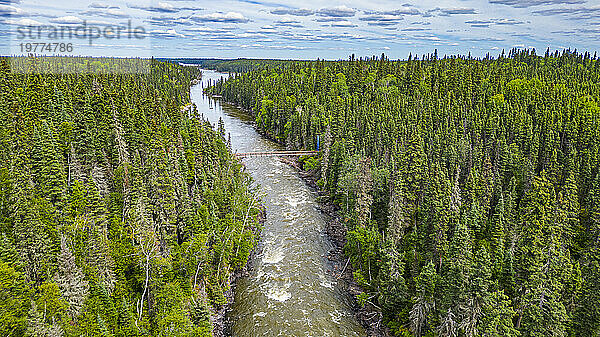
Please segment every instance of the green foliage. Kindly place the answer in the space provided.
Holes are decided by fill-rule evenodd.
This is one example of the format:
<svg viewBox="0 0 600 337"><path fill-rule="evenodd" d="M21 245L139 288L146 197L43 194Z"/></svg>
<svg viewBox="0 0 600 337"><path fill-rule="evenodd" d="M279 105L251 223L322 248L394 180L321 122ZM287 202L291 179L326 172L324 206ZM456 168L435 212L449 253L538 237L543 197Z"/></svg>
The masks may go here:
<svg viewBox="0 0 600 337"><path fill-rule="evenodd" d="M314 149L320 137L319 183L338 207L348 229L346 251L355 269L355 279L363 286L366 299L383 308L384 320L399 335L406 335L407 326L413 335L498 336L599 336L598 244L600 236L600 59L570 51L538 57L531 51L511 50L508 57L477 59L462 56L438 58L435 54L393 62L384 57L338 61L284 62L268 66L259 61L236 60L236 64L244 64L244 72L206 89L254 112L261 130L292 149Z"/></svg>
<svg viewBox="0 0 600 337"><path fill-rule="evenodd" d="M13 65L28 65L32 69L66 69L65 74L10 73L7 58L0 58L0 195L0 307L0 335L12 336L212 336L211 306L223 306L231 275L244 266L257 239L258 213L250 178L226 147L223 130L214 130L207 121L190 117L194 107L189 105L189 84L200 75L196 68L148 60L64 58L31 58L12 58Z"/></svg>
<svg viewBox="0 0 600 337"><path fill-rule="evenodd" d="M16 336L24 334L26 327L27 319L26 321L29 305L29 287L23 273L16 270L6 262L0 262L0 306L2 309L0 316L0 333L4 336L14 335Z"/></svg>

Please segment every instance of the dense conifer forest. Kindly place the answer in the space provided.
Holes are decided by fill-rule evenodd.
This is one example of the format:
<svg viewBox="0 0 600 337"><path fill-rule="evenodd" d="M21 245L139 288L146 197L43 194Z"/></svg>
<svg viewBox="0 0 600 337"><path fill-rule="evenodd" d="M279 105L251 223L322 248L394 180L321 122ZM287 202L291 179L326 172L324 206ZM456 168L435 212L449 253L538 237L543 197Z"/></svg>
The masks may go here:
<svg viewBox="0 0 600 337"><path fill-rule="evenodd" d="M355 269L354 277L365 291L359 297L360 302L381 308L386 323L396 336L600 336L600 62L596 56L568 51L537 56L534 51L514 51L496 58L438 57L436 53L403 61L389 61L385 56L336 62L291 63L284 67L260 67L218 83L209 91L254 112L258 129L292 149L315 149L319 141L322 152L318 159L306 161L306 166L319 172L318 184L328 191L332 201L338 206L348 230L345 251Z"/></svg>
<svg viewBox="0 0 600 337"><path fill-rule="evenodd" d="M190 106L189 85L201 75L196 68L146 60L55 58L0 58L0 336L211 336L211 314L226 302L224 294L235 271L244 266L256 240L258 207L249 177L231 154L222 136ZM18 66L19 72L11 71L11 66Z"/></svg>

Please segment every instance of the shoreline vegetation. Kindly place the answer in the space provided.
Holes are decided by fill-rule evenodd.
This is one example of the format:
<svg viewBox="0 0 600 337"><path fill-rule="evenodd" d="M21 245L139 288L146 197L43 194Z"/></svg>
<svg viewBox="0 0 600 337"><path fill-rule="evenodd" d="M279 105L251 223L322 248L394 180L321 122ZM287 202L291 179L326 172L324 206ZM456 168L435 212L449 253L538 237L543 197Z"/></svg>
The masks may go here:
<svg viewBox="0 0 600 337"><path fill-rule="evenodd" d="M0 335L21 336L148 336L212 336L219 325L219 310L223 311L236 273L244 268L256 243L264 212L256 203L250 177L227 149L226 142L207 121L201 120L190 100L190 85L201 76L197 69L153 60L107 58L1 57L0 63L0 262Z"/></svg>
<svg viewBox="0 0 600 337"><path fill-rule="evenodd" d="M343 250L346 244L347 229L343 224L343 217L339 215L339 210L336 205L331 202L327 196L327 192L316 184L319 178L318 171L305 169L304 164L300 157L282 157L281 161L289 165L297 170L298 174L304 181L319 197L320 211L328 216L325 229L329 239L334 243L335 249L330 252L327 256L328 260L333 264L333 270L330 271L337 281L341 281L343 285L342 290L352 298L352 310L356 319L365 329L368 337L386 337L391 336L389 331L383 323L381 309L370 303L360 306L358 296L365 291L354 279L353 275L354 271L353 265L349 264L350 259L344 254Z"/></svg>
<svg viewBox="0 0 600 337"><path fill-rule="evenodd" d="M317 185L318 178L318 172L315 170L305 170L303 163L298 156L280 157L282 162L292 167L296 170L299 177L303 180L305 184L311 188L312 192L317 194L320 207L319 210L328 216L325 229L326 233L328 237L336 248L328 253L327 258L334 268L328 271L339 281L343 283L342 290L346 292L350 297L352 304L351 308L356 319L363 326L367 332L369 337L386 337L390 335L382 321L381 311L372 304L361 306L358 303L358 297L363 291L353 278L353 267L347 263L348 261L343 252L346 241L346 229L341 223L342 219L339 215L335 205L331 201L326 199L327 192ZM211 95L207 93L208 97L220 99L222 104L227 104L253 117L257 115L252 111L223 100L221 95ZM278 140L271 137L253 123L256 131L264 137L281 145L285 145Z"/></svg>
<svg viewBox="0 0 600 337"><path fill-rule="evenodd" d="M354 269L353 277L363 290L357 297L360 304L381 307L384 322L394 336L496 335L534 337L551 334L592 336L600 333L600 272L600 90L600 61L596 55L568 50L537 55L535 51L514 49L495 57L448 56L441 58L435 53L393 62L385 56L334 61L289 62L282 66L247 60L224 61L219 70L246 70L216 83L206 91L254 113L256 125L265 135L291 149L322 150L321 156L307 158L301 166L318 172L316 184L323 189L338 210L346 233L344 251Z"/></svg>

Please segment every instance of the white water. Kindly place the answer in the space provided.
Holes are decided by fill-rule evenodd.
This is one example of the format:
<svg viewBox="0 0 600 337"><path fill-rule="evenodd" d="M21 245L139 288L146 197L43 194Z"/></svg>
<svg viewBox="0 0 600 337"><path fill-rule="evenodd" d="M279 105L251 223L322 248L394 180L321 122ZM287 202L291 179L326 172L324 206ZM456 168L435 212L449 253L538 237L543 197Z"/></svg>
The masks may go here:
<svg viewBox="0 0 600 337"><path fill-rule="evenodd" d="M324 231L326 218L316 208L317 204L314 195L291 167L282 163L276 158L244 158L247 169L261 187L262 201L267 210L267 220L264 226L259 248L260 252L251 262L252 268L249 277L240 279L237 286L232 311L228 316L233 336L364 336L365 332L355 319L349 305L349 298L340 289L338 282L331 272L332 266L324 256L333 248ZM214 126L222 117L226 131L230 133L234 152L243 152L277 150L279 146L263 138L255 131L248 116L234 107L209 98L202 94L202 85L192 87L192 100L199 110ZM219 79L223 75L210 71L204 71L203 82Z"/></svg>

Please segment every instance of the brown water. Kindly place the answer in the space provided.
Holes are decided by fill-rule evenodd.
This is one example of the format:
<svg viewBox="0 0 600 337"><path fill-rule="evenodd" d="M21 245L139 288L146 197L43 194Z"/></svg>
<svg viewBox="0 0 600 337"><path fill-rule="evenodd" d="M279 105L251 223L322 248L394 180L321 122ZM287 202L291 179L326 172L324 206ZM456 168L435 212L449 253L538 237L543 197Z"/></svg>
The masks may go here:
<svg viewBox="0 0 600 337"><path fill-rule="evenodd" d="M257 254L251 262L252 269L249 276L238 280L232 311L228 314L232 335L237 336L365 336L365 331L353 317L347 295L341 291L336 280L328 270L332 268L325 256L333 247L325 233L326 217L317 210L316 196L298 176L294 170L277 159L278 158L244 158L247 169L260 187L261 199L267 210L267 220L264 226ZM264 151L280 149L278 145L260 136L251 124L251 117L234 107L202 95L202 84L192 88L192 101L197 105L198 111L214 125L222 118L227 132L231 134L232 148L234 152ZM203 70L203 85L227 75Z"/></svg>

